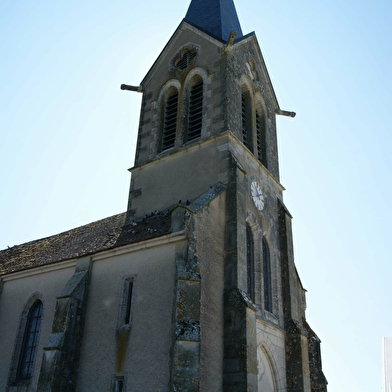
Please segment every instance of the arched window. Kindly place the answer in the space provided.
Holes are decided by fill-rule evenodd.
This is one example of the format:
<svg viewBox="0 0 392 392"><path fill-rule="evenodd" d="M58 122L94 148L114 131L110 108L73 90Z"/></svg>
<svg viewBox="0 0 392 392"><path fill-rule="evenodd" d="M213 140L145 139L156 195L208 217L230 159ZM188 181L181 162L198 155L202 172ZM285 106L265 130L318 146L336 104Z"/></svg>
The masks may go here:
<svg viewBox="0 0 392 392"><path fill-rule="evenodd" d="M8 381L8 386L17 386L21 385L25 386L29 384L33 374L34 362L35 359L43 313L43 304L41 294L37 292L32 295L28 300L21 315L18 331L16 337Z"/></svg>
<svg viewBox="0 0 392 392"><path fill-rule="evenodd" d="M254 254L254 247L253 236L250 228L247 224L246 231L247 256L247 292L249 297L255 302L255 277Z"/></svg>
<svg viewBox="0 0 392 392"><path fill-rule="evenodd" d="M163 107L163 125L161 145L161 151L168 149L173 147L175 143L177 124L178 100L178 91L175 89L171 89L167 95L164 100Z"/></svg>
<svg viewBox="0 0 392 392"><path fill-rule="evenodd" d="M266 167L267 167L266 144L266 134L265 117L263 112L259 107L256 111L256 129L257 151L257 156L260 162Z"/></svg>
<svg viewBox="0 0 392 392"><path fill-rule="evenodd" d="M186 69L191 63L193 59L197 56L197 50L195 49L185 49L175 58L174 62L174 66L182 70Z"/></svg>
<svg viewBox="0 0 392 392"><path fill-rule="evenodd" d="M38 299L33 305L30 310L27 319L20 356L16 379L19 381L26 380L30 379L32 375L36 350L38 343L38 339L41 325L43 306L42 302Z"/></svg>
<svg viewBox="0 0 392 392"><path fill-rule="evenodd" d="M241 96L241 126L243 143L249 150L253 152L252 128L252 119L251 106L250 95L247 90L243 90Z"/></svg>
<svg viewBox="0 0 392 392"><path fill-rule="evenodd" d="M203 105L203 80L199 80L190 88L189 99L188 121L187 134L186 141L192 140L197 138L201 136L202 125Z"/></svg>
<svg viewBox="0 0 392 392"><path fill-rule="evenodd" d="M271 266L269 249L265 239L264 238L262 242L263 260L263 276L264 298L264 309L272 313L272 293L271 270Z"/></svg>

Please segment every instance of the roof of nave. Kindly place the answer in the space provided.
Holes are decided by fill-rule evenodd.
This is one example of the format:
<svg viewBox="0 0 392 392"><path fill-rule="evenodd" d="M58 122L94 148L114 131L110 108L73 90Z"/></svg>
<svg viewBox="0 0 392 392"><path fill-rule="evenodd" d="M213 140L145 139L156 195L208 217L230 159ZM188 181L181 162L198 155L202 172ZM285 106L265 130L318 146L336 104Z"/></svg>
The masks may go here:
<svg viewBox="0 0 392 392"><path fill-rule="evenodd" d="M163 213L155 212L140 221L133 221L127 224L127 213L123 213L88 224L62 233L41 239L19 245L0 251L0 275L11 273L58 262L74 258L90 255L99 252L161 236L170 232L171 218L169 213Z"/></svg>

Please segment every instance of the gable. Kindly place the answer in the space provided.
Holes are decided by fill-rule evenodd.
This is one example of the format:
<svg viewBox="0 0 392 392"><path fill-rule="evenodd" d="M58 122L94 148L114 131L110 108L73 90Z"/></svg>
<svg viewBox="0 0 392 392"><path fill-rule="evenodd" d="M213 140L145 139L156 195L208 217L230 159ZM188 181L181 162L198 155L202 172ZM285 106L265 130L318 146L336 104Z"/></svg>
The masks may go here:
<svg viewBox="0 0 392 392"><path fill-rule="evenodd" d="M192 47L196 47L204 53L218 53L224 46L224 44L215 38L198 28L193 26L185 21L183 21L178 27L144 78L141 83L142 90L144 90L151 80L156 74L158 72L173 70L173 62L181 49L188 46ZM167 72L164 72L165 75L161 82L161 86L167 78ZM154 77L154 88L157 82L159 85L159 79L158 82Z"/></svg>
<svg viewBox="0 0 392 392"><path fill-rule="evenodd" d="M254 32L253 32L234 43L231 50L235 56L242 56L242 58L237 60L242 61L246 67L243 73L249 77L249 78L255 85L265 100L269 101L269 109L274 112L279 110L279 104L274 90L272 84L258 41Z"/></svg>

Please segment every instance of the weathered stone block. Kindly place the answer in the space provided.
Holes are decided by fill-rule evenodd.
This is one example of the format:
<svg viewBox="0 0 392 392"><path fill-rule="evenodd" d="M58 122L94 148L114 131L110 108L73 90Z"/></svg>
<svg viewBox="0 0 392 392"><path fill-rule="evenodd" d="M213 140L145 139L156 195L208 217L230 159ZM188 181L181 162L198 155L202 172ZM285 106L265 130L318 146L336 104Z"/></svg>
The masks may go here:
<svg viewBox="0 0 392 392"><path fill-rule="evenodd" d="M196 342L192 342L176 341L174 348L174 357L173 380L173 390L180 392L194 392L199 391L199 386L200 382L199 377L199 368L200 344Z"/></svg>
<svg viewBox="0 0 392 392"><path fill-rule="evenodd" d="M177 258L177 269L178 279L187 280L199 281L201 277L199 265L197 257L194 257L187 261L182 258L178 257L180 258Z"/></svg>
<svg viewBox="0 0 392 392"><path fill-rule="evenodd" d="M177 311L176 320L182 320L184 319L189 320L195 320L195 321L200 319L200 283L191 281L179 281L177 291Z"/></svg>
<svg viewBox="0 0 392 392"><path fill-rule="evenodd" d="M175 333L176 337L177 340L194 341L200 341L200 322L196 321L188 320L177 320L176 323Z"/></svg>

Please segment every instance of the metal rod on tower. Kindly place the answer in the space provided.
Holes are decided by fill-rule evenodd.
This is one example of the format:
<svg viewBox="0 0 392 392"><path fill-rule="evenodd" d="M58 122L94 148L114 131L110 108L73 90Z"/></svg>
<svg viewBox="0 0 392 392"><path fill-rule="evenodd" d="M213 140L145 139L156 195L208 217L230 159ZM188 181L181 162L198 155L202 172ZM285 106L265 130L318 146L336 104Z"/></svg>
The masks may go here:
<svg viewBox="0 0 392 392"><path fill-rule="evenodd" d="M295 117L296 115L296 113L294 112L286 111L278 109L279 110L275 110L275 112L277 115L281 115L291 117Z"/></svg>
<svg viewBox="0 0 392 392"><path fill-rule="evenodd" d="M133 86L125 84L121 84L121 90L126 90L138 92L143 92L142 87L140 86Z"/></svg>

